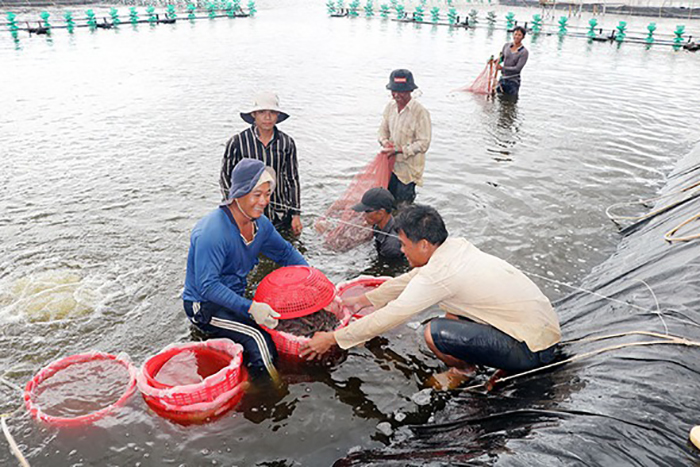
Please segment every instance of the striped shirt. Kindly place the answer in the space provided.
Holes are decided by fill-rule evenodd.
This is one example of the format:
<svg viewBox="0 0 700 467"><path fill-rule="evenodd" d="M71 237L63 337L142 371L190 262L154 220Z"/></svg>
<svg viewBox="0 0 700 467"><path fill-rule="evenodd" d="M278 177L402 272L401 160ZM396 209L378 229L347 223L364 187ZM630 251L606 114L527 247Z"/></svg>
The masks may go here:
<svg viewBox="0 0 700 467"><path fill-rule="evenodd" d="M276 173L276 187L271 196L271 201L264 213L271 221L282 220L287 214L300 215L300 187L298 171L297 153L294 140L275 126L272 140L266 146L259 140L257 127L253 126L232 137L227 143L223 159L219 183L222 194L222 199L226 200L230 185L231 173L236 164L244 158L256 159L262 161L265 165L274 169Z"/></svg>

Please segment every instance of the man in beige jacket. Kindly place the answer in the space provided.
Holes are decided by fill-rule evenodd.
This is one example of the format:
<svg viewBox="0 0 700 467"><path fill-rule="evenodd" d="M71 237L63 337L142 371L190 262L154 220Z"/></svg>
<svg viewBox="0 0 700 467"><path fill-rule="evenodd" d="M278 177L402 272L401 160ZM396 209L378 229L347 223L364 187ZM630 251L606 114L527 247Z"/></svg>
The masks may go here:
<svg viewBox="0 0 700 467"><path fill-rule="evenodd" d="M412 92L417 88L412 73L404 68L392 71L387 88L391 91L392 99L386 106L378 134L378 140L382 147L381 152L395 158L395 163L388 187L395 199L397 204L412 203L415 198L415 187L423 184L423 174L425 163L425 155L430 145L431 139L431 121L429 112L417 101L412 98Z"/></svg>
<svg viewBox="0 0 700 467"><path fill-rule="evenodd" d="M335 346L347 349L365 342L407 321L418 313L435 304L446 312L445 317L433 319L426 327L424 334L428 347L451 369L435 378L441 387L454 387L474 372L476 364L511 372L526 371L551 362L554 357L554 347L561 337L558 319L549 301L531 280L509 263L483 252L463 238L449 238L443 220L434 208L413 204L402 211L396 218L402 250L413 268L410 272L390 280L371 292L344 301L344 306L355 307L374 306L376 311L337 331L316 333L301 352L310 360L319 357Z"/></svg>

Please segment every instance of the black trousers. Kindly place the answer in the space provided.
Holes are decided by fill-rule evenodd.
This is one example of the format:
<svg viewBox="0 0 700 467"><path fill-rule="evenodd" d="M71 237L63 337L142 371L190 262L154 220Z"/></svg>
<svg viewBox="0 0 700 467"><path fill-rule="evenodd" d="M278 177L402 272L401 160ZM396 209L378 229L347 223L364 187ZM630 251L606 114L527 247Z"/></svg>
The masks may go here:
<svg viewBox="0 0 700 467"><path fill-rule="evenodd" d="M394 197L397 205L401 202L408 203L412 203L416 197L415 188L416 184L413 182L406 184L402 183L397 177L394 173L392 173L389 182L388 189Z"/></svg>
<svg viewBox="0 0 700 467"><path fill-rule="evenodd" d="M189 320L209 337L221 337L228 338L244 347L244 361L254 377L263 374L269 373L268 368L272 366L277 358L277 351L270 335L251 319L242 319L230 310L226 308L211 302L198 302L184 301L184 307Z"/></svg>

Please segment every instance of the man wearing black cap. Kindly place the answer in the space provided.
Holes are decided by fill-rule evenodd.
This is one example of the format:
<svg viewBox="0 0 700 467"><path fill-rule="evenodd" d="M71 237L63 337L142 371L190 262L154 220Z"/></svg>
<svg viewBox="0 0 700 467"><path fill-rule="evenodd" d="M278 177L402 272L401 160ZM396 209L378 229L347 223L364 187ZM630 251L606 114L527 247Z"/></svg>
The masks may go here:
<svg viewBox="0 0 700 467"><path fill-rule="evenodd" d="M413 99L411 94L413 90L417 89L412 73L405 69L398 69L391 72L387 89L391 90L392 100L385 108L381 125L379 129L379 142L382 146L381 152L395 158L395 162L389 185L389 189L398 204L411 203L415 198L415 185L422 186L422 179L425 163L425 154L429 147L431 139L431 125L430 114L420 103Z"/></svg>
<svg viewBox="0 0 700 467"><path fill-rule="evenodd" d="M383 188L372 188L363 195L361 202L352 207L355 212L363 212L365 221L369 224L373 226L373 231L375 246L379 255L387 259L401 259L404 257L401 251L401 246L393 217L391 214L394 202L394 197L389 191Z"/></svg>

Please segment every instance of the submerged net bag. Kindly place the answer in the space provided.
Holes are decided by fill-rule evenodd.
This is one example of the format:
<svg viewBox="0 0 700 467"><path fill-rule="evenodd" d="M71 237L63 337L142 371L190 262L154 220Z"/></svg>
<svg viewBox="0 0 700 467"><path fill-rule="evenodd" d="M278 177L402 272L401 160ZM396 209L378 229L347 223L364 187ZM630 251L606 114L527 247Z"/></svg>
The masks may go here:
<svg viewBox="0 0 700 467"><path fill-rule="evenodd" d="M457 89L457 91L468 92L479 94L491 95L495 93L496 89L496 76L498 71L496 67L497 61L492 57L491 57L483 70L471 85Z"/></svg>
<svg viewBox="0 0 700 467"><path fill-rule="evenodd" d="M198 423L221 415L236 405L242 399L246 386L247 374L242 365L243 347L228 339L223 338L191 343L170 345L146 361L137 376L138 387L148 405L159 415L181 423Z"/></svg>
<svg viewBox="0 0 700 467"><path fill-rule="evenodd" d="M290 362L297 363L306 361L300 354L302 345L309 341L315 332L324 331L333 331L346 326L348 321L338 314L340 307L332 307L332 310L321 310L304 317L287 320L281 320L276 329L264 328L271 336L280 357ZM337 347L323 358L322 362L327 362L335 360L343 353Z"/></svg>
<svg viewBox="0 0 700 467"><path fill-rule="evenodd" d="M127 356L122 354L117 356L99 352L92 352L83 354L73 355L57 360L41 370L27 383L24 394L25 405L32 416L50 424L62 426L74 426L93 422L109 414L124 404L133 393L136 385L136 370Z"/></svg>
<svg viewBox="0 0 700 467"><path fill-rule="evenodd" d="M361 213L356 212L351 208L359 202L366 191L376 187L387 188L395 160L380 152L369 165L354 177L344 194L329 207L326 212L316 223L315 227L322 235L326 246L337 251L346 251L372 239L372 229L367 226Z"/></svg>

